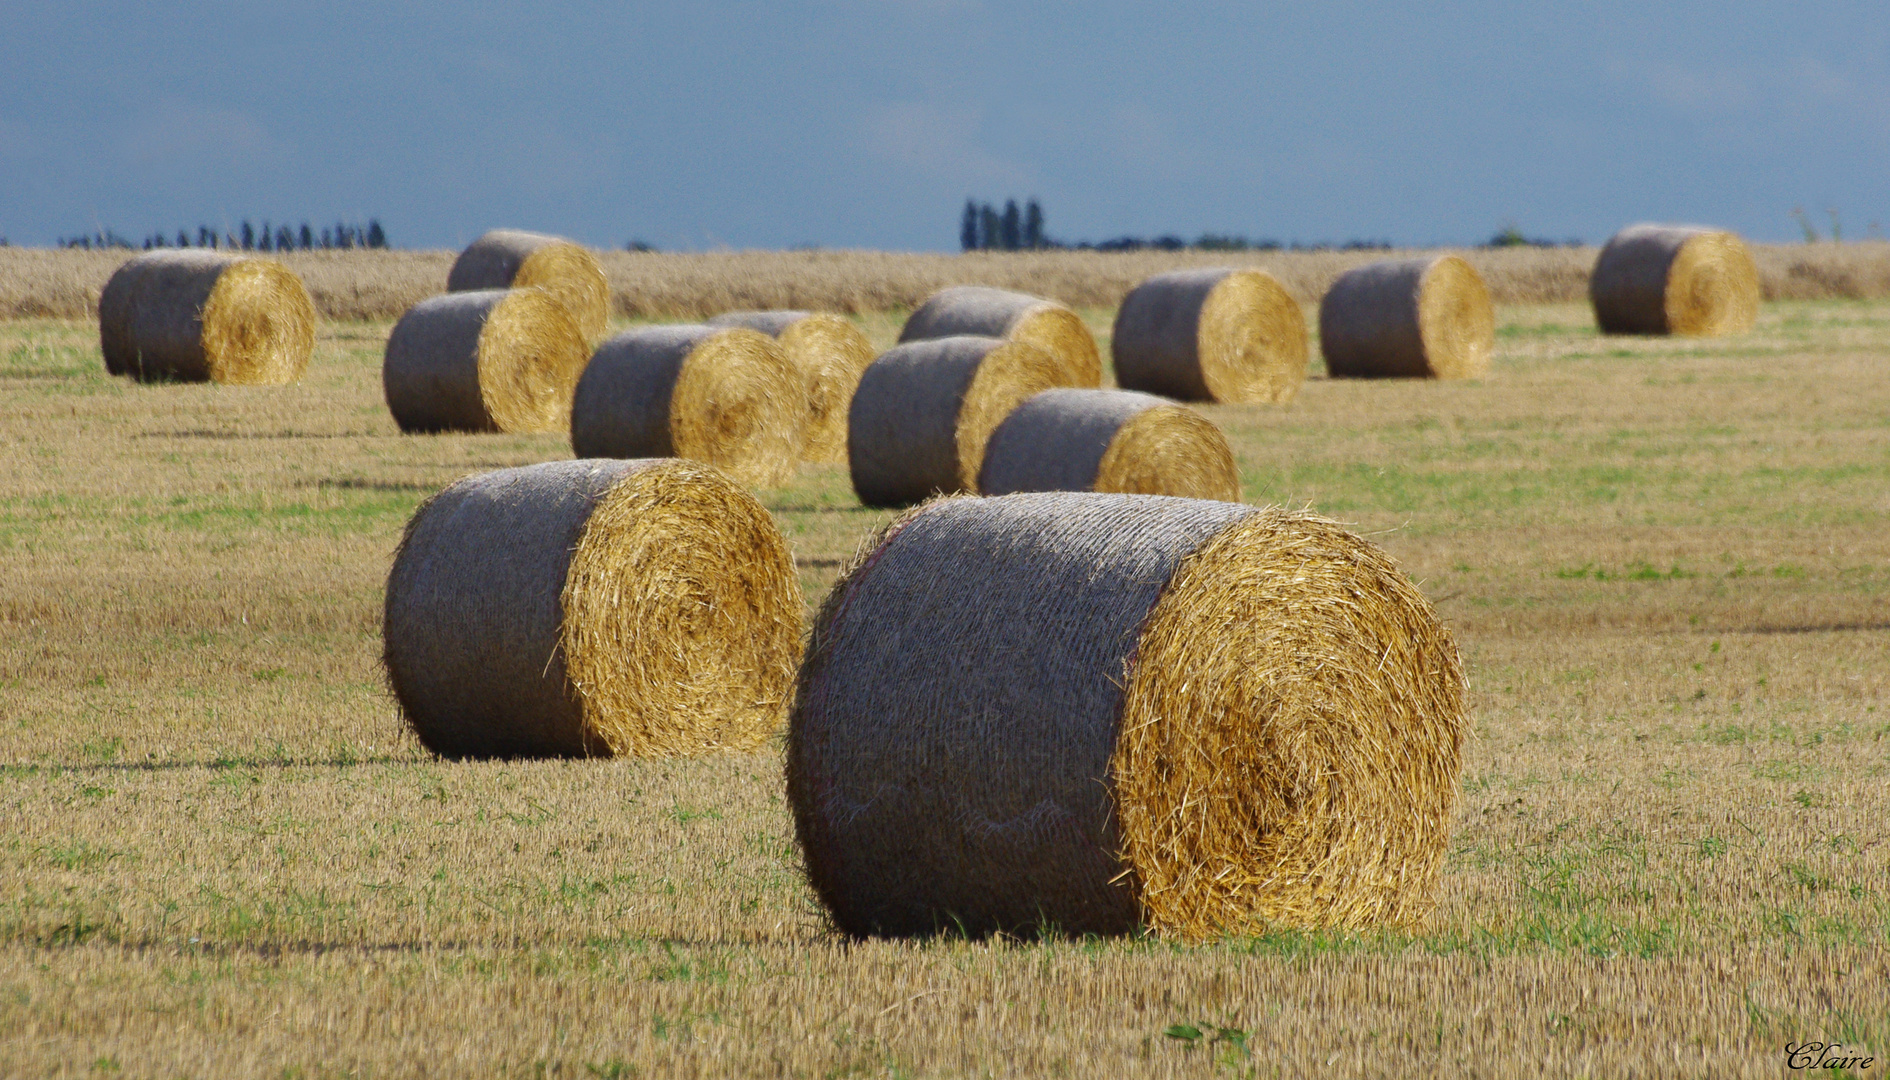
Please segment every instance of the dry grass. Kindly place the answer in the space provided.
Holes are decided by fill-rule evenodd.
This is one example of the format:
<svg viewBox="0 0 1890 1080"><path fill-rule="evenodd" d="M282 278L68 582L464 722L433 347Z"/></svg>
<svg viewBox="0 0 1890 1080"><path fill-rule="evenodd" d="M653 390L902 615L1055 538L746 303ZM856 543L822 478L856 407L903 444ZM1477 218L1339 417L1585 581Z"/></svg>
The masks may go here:
<svg viewBox="0 0 1890 1080"><path fill-rule="evenodd" d="M136 386L105 376L91 323L15 322L0 332L0 888L0 1056L11 1075L1307 1075L1778 1075L1786 1040L1822 1039L1890 1052L1890 529L1889 303L1820 302L1768 306L1754 335L1718 341L1599 339L1584 304L1501 309L1495 367L1481 382L1351 384L1314 377L1289 407L1205 407L1230 434L1249 500L1312 506L1372 534L1419 582L1464 647L1477 730L1436 915L1413 936L1285 934L1185 950L1146 942L845 944L826 933L795 868L778 751L679 762L439 763L410 740L376 670L381 583L402 524L422 498L461 473L566 456L560 435L398 435L378 390L384 324L325 324L306 379L294 387ZM797 550L806 596L816 600L860 537L889 515L858 508L841 467L812 466L766 500ZM870 257L611 256L611 272L769 263L784 268ZM110 268L112 257L6 252L0 277L16 283L25 265ZM330 263L392 267L433 257L355 254ZM889 312L861 318L883 348L900 321ZM1110 311L1084 311L1106 349ZM1192 1043L1163 1033L1184 1022L1205 1032Z"/></svg>
<svg viewBox="0 0 1890 1080"><path fill-rule="evenodd" d="M913 254L858 251L728 251L697 254L599 252L617 317L697 320L732 310L777 309L903 314L939 288L960 284L982 284L1045 296L1079 308L1115 307L1134 285L1160 272L1203 267L1255 267L1273 274L1301 304L1315 304L1338 274L1366 263L1420 252L1064 252ZM423 298L443 292L456 252L360 250L284 254L279 259L303 278L320 314L331 319L392 319ZM100 288L131 252L0 248L0 317L88 318L95 314ZM1890 299L1890 241L1752 246L1767 299ZM1599 251L1596 247L1544 249L1520 248L1461 252L1485 280L1497 304L1586 303L1588 276Z"/></svg>

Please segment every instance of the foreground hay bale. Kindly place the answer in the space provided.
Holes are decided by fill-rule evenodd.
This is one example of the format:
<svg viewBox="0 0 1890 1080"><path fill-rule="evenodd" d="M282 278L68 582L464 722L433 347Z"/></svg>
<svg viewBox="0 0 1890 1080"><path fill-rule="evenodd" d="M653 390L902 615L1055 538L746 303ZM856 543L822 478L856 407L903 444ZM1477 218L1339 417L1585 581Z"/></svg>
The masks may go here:
<svg viewBox="0 0 1890 1080"><path fill-rule="evenodd" d="M1064 364L1069 373L1062 385L1093 388L1101 385L1101 360L1093 336L1077 314L1064 305L1028 294L978 286L952 286L933 293L910 315L901 332L900 343L956 336L994 337L1031 344Z"/></svg>
<svg viewBox="0 0 1890 1080"><path fill-rule="evenodd" d="M1195 410L1153 395L1119 390L1051 389L1032 396L999 424L987 444L977 490L986 496L1035 491L1088 491L1145 494L1239 501L1240 489L1237 467L1227 440L1214 424Z"/></svg>
<svg viewBox="0 0 1890 1080"><path fill-rule="evenodd" d="M146 253L123 263L107 282L99 296L100 346L109 373L147 380L208 381L233 384L288 384L301 379L313 350L315 317L313 304L301 280L278 262L200 250L165 250Z"/></svg>
<svg viewBox="0 0 1890 1080"><path fill-rule="evenodd" d="M933 502L897 520L833 589L816 619L788 730L788 790L810 881L842 930L854 934L921 935L939 930L1123 934L1140 927L1188 941L1272 927L1412 925L1429 912L1453 814L1465 722L1463 677L1457 648L1422 596L1379 549L1323 518L1216 502L1129 495L1043 493Z"/></svg>
<svg viewBox="0 0 1890 1080"><path fill-rule="evenodd" d="M1263 271L1217 268L1169 272L1148 278L1127 294L1117 314L1111 345L1116 378L1119 386L1183 399L1235 403L1280 403L1291 400L1307 376L1307 331L1299 305L1276 279Z"/></svg>
<svg viewBox="0 0 1890 1080"><path fill-rule="evenodd" d="M492 230L481 236L461 252L448 273L448 292L535 287L542 288L567 308L588 343L603 338L609 315L609 288L600 262L590 250L560 237L515 230Z"/></svg>
<svg viewBox="0 0 1890 1080"><path fill-rule="evenodd" d="M521 433L561 431L568 427L573 388L589 354L585 339L565 308L543 290L534 288L454 293L433 297L414 305L394 326L384 351L383 389L392 415L403 431L465 430Z"/></svg>
<svg viewBox="0 0 1890 1080"><path fill-rule="evenodd" d="M572 444L578 457L682 457L713 464L742 484L780 487L793 476L803 445L808 412L803 378L774 339L754 330L693 325L645 327L617 335L599 347L578 383L572 410Z"/></svg>
<svg viewBox="0 0 1890 1080"><path fill-rule="evenodd" d="M794 311L728 312L707 321L713 327L743 327L774 336L805 381L809 411L803 460L827 463L846 462L848 408L861 374L877 356L870 342L854 323L839 315Z"/></svg>
<svg viewBox="0 0 1890 1080"><path fill-rule="evenodd" d="M1590 281L1590 297L1601 331L1610 334L1667 334L1710 336L1745 332L1755 324L1761 297L1759 275L1754 259L1735 233L1694 226L1637 224L1622 229L1612 237L1598 256Z"/></svg>
<svg viewBox="0 0 1890 1080"><path fill-rule="evenodd" d="M853 485L860 500L870 506L904 506L938 494L975 491L990 435L1017 405L1044 390L1068 383L1068 366L1031 345L987 337L959 336L911 342L891 348L865 370L849 411L849 466Z"/></svg>
<svg viewBox="0 0 1890 1080"><path fill-rule="evenodd" d="M713 469L687 462L576 460L514 468L463 478L425 503L408 523L387 582L383 663L408 724L430 750L449 757L672 755L757 747L782 725L800 650L802 600L790 554L766 509Z"/></svg>
<svg viewBox="0 0 1890 1080"><path fill-rule="evenodd" d="M1322 351L1332 377L1477 378L1487 372L1494 348L1494 312L1487 288L1470 264L1456 255L1381 261L1348 271L1337 279L1321 303L1319 319Z"/></svg>

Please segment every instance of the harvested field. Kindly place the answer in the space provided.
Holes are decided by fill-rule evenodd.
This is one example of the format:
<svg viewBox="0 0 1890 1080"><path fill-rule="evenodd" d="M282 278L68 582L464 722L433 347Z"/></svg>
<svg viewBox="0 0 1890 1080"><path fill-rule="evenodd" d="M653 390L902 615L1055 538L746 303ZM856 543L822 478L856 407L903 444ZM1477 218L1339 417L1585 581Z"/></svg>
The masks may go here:
<svg viewBox="0 0 1890 1080"><path fill-rule="evenodd" d="M1201 406L1230 437L1248 501L1311 507L1371 537L1413 577L1464 649L1474 731L1436 913L1412 933L1271 934L1187 949L1148 941L848 943L827 931L796 865L779 748L686 761L438 762L407 735L377 668L382 585L402 526L421 500L461 474L570 456L562 435L400 435L380 398L379 367L390 322L322 324L306 379L288 388L129 384L106 375L89 320L0 323L0 631L0 1059L17 1075L725 1076L1781 1075L1787 1042L1832 1041L1886 1057L1890 1049L1890 379L1890 302L1827 301L1768 304L1752 334L1714 340L1598 337L1579 282L1593 251L1513 254L1567 262L1569 303L1501 307L1491 376L1447 383L1309 380L1289 406ZM804 466L789 487L761 493L795 550L810 612L861 538L892 515L859 507L842 466ZM821 284L822 266L1027 267L1031 258L815 255L606 256L614 285L667 266L680 296L740 264ZM102 284L116 256L0 250L0 308L19 311L23 270ZM358 254L285 258L327 305L348 265L432 266L409 300L442 287L450 255ZM1885 244L1756 249L1771 288L1789 280L1778 259L1842 254L1821 270L1884 291ZM1124 255L1120 288L1187 260ZM870 311L859 320L878 347L890 346L902 313ZM1083 313L1105 349L1112 314L1102 291ZM1502 304L1504 274L1478 262Z"/></svg>
<svg viewBox="0 0 1890 1080"><path fill-rule="evenodd" d="M978 284L1035 293L1081 309L1114 308L1134 285L1157 273L1190 268L1255 267L1273 274L1301 304L1315 304L1339 273L1375 260L1420 255L1416 250L1348 252L1044 252L945 254L840 251L723 251L696 254L597 252L609 283L613 313L621 318L695 320L744 309L809 309L864 315L894 310L900 318L937 289L956 284ZM319 314L330 319L394 319L419 300L444 291L456 251L359 250L287 253L275 256L305 281ZM1766 299L1890 299L1890 241L1841 243L1751 245ZM99 292L112 271L134 252L0 248L0 317L94 318ZM1483 277L1497 304L1586 303L1588 277L1599 251L1598 247L1481 249L1461 252Z"/></svg>

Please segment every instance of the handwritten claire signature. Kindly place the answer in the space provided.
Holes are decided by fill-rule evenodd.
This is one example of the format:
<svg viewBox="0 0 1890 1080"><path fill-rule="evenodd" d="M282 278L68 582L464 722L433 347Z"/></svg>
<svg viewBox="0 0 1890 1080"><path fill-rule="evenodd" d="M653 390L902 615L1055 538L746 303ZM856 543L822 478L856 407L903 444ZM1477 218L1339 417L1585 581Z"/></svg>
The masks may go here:
<svg viewBox="0 0 1890 1080"><path fill-rule="evenodd" d="M1786 1043L1787 1066L1793 1070L1812 1069L1851 1069L1864 1070L1871 1069L1876 1057L1855 1053L1845 1053L1839 1043L1806 1042L1799 1044Z"/></svg>

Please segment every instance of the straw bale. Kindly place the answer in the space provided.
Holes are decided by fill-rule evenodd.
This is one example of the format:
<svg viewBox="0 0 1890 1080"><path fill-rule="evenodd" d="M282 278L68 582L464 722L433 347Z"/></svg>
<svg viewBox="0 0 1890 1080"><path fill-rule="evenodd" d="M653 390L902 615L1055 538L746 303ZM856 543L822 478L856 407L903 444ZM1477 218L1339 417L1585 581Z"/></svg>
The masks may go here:
<svg viewBox="0 0 1890 1080"><path fill-rule="evenodd" d="M755 330L691 325L643 327L614 336L598 348L577 387L572 414L573 451L580 457L683 457L714 464L742 484L778 488L793 476L804 441L808 412L803 378L775 339Z"/></svg>
<svg viewBox="0 0 1890 1080"><path fill-rule="evenodd" d="M1460 654L1428 603L1382 551L1330 521L1307 514L1158 496L1053 492L932 502L896 520L843 576L817 615L788 728L788 792L810 882L841 930L854 935L1006 932L1127 933L1139 928L1190 942L1281 927L1416 926L1431 909L1456 801L1466 716Z"/></svg>
<svg viewBox="0 0 1890 1080"><path fill-rule="evenodd" d="M1063 385L1090 388L1101 386L1101 360L1094 338L1078 314L1062 304L1029 294L979 286L953 286L933 292L909 317L901 330L900 343L954 336L994 337L1031 344L1065 364L1070 373Z"/></svg>
<svg viewBox="0 0 1890 1080"><path fill-rule="evenodd" d="M852 482L859 499L868 506L900 506L919 502L936 494L974 491L992 432L1020 404L1041 391L1068 383L1068 366L1031 345L989 337L957 336L901 344L881 355L863 374L849 412L849 459Z"/></svg>
<svg viewBox="0 0 1890 1080"><path fill-rule="evenodd" d="M589 354L584 337L566 309L542 289L530 288L451 293L429 298L412 307L393 328L384 351L383 390L393 416L403 431L465 430L522 433L564 431L569 425L573 388Z"/></svg>
<svg viewBox="0 0 1890 1080"><path fill-rule="evenodd" d="M1590 280L1590 297L1602 333L1710 336L1747 332L1755 323L1761 298L1758 268L1742 240L1731 232L1696 226L1645 224L1629 225L1613 236L1597 257Z"/></svg>
<svg viewBox="0 0 1890 1080"><path fill-rule="evenodd" d="M383 664L407 722L427 747L447 757L652 756L753 748L780 730L801 648L802 601L790 552L764 507L710 467L679 461L575 460L506 469L460 479L424 504L407 525L387 581Z"/></svg>
<svg viewBox="0 0 1890 1080"><path fill-rule="evenodd" d="M809 413L803 460L825 463L844 463L846 459L848 409L862 372L877 356L872 344L854 322L839 315L798 311L728 312L710 319L707 325L718 327L744 327L774 336L791 362L801 371L806 385Z"/></svg>
<svg viewBox="0 0 1890 1080"><path fill-rule="evenodd" d="M114 272L99 295L100 342L108 372L146 380L209 381L234 384L288 384L301 379L313 351L315 312L300 278L275 261L193 249L153 251L130 259Z"/></svg>
<svg viewBox="0 0 1890 1080"><path fill-rule="evenodd" d="M1291 400L1307 376L1307 332L1300 306L1274 277L1261 270L1209 268L1161 273L1142 282L1125 297L1116 317L1111 345L1117 383L1123 387L1182 399L1236 403L1280 403Z"/></svg>
<svg viewBox="0 0 1890 1080"><path fill-rule="evenodd" d="M517 230L491 230L480 237L461 252L448 273L449 292L532 287L542 288L567 308L588 344L597 342L605 335L610 307L610 293L601 262L590 250L560 237Z"/></svg>
<svg viewBox="0 0 1890 1080"><path fill-rule="evenodd" d="M1239 501L1240 489L1237 467L1229 444L1219 428L1195 410L1159 397L1134 391L1059 388L1040 392L1018 407L996 428L987 446L977 489L986 495L1055 490L1114 492Z"/></svg>
<svg viewBox="0 0 1890 1080"><path fill-rule="evenodd" d="M1380 261L1346 272L1336 280L1321 302L1319 318L1322 352L1332 377L1476 378L1486 374L1494 348L1494 312L1487 288L1473 267L1458 255L1444 255L1424 258Z"/></svg>

